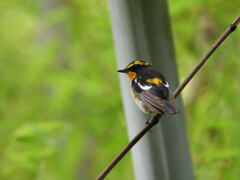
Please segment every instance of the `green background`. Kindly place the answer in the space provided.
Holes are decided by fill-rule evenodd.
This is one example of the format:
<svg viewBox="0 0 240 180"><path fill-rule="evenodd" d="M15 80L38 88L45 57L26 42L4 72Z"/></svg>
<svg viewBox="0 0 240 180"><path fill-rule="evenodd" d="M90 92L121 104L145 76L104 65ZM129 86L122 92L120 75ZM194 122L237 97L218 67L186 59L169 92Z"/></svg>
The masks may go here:
<svg viewBox="0 0 240 180"><path fill-rule="evenodd" d="M38 1L24 0L0 0L0 7L0 143L0 180L49 180L94 179L121 149L128 141L119 86L115 56L108 11L107 1L87 0ZM197 179L240 179L240 102L240 87L239 83L240 71L239 51L240 47L240 31L238 30L227 39L206 65L183 92L184 102L186 106L188 134L194 167L194 174ZM239 14L240 0L227 0L169 0L169 6L178 66L181 82L188 73L224 30ZM107 179L123 179L130 180L134 178L130 154L128 154L110 174Z"/></svg>

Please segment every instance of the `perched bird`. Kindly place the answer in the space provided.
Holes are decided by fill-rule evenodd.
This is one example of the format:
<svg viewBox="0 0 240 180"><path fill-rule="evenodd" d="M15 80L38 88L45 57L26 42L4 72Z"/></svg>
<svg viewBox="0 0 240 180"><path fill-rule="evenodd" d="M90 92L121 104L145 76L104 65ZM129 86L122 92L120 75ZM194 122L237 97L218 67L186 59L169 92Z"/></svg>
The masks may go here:
<svg viewBox="0 0 240 180"><path fill-rule="evenodd" d="M175 101L169 89L169 85L162 74L160 72L147 62L138 60L134 61L127 65L127 67L121 70L117 71L121 73L126 73L130 79L132 84L131 87L131 93L135 103L139 106L141 110L149 115L152 113L157 113L164 114L165 112L171 114L175 114L178 112L175 106ZM147 119L147 123L149 123Z"/></svg>

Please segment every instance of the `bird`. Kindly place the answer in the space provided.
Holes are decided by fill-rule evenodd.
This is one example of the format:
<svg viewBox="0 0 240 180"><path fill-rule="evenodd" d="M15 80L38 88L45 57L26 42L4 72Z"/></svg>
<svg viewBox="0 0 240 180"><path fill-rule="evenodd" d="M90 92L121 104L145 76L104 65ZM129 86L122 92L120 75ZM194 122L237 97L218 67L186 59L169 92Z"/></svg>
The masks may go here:
<svg viewBox="0 0 240 180"><path fill-rule="evenodd" d="M161 73L149 63L145 61L139 60L135 60L126 66L124 69L118 70L119 73L123 73L127 74L131 82L131 94L135 102L138 106L143 112L148 114L148 117L145 124L149 123L148 119L151 113L158 113L162 115L166 112L166 113L171 114L177 114L178 112L175 105L175 100L169 88L169 84Z"/></svg>

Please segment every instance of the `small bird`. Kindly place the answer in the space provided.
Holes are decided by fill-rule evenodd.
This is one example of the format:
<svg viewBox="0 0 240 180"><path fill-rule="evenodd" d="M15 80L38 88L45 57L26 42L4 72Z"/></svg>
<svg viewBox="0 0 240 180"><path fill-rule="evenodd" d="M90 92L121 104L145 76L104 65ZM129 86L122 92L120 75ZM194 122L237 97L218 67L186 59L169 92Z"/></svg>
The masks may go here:
<svg viewBox="0 0 240 180"><path fill-rule="evenodd" d="M155 113L164 114L165 112L170 114L174 114L178 113L178 112L175 106L175 101L173 96L169 89L169 85L162 74L160 72L147 62L138 60L136 60L127 65L127 67L121 70L117 71L121 73L126 73L131 81L132 85L131 86L131 93L133 98L135 102L143 112L147 113L149 118L151 113ZM147 119L146 123L149 123Z"/></svg>

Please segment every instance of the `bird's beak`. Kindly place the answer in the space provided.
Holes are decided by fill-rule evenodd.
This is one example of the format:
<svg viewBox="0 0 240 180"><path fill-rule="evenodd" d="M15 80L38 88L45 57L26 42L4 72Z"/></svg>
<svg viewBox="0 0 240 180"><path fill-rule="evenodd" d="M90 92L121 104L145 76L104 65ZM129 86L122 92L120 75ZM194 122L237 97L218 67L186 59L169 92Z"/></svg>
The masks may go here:
<svg viewBox="0 0 240 180"><path fill-rule="evenodd" d="M122 73L127 73L129 71L127 69L123 69L121 70L116 71Z"/></svg>

